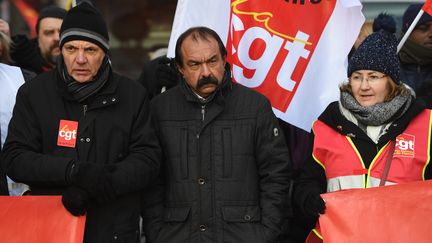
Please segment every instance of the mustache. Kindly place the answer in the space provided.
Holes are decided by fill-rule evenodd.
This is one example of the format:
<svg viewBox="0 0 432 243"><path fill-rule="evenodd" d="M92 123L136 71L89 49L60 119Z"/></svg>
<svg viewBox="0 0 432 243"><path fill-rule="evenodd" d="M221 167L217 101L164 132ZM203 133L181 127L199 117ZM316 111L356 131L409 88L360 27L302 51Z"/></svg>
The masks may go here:
<svg viewBox="0 0 432 243"><path fill-rule="evenodd" d="M218 83L219 83L217 79L211 76L207 77L204 77L198 80L197 85L197 87L198 89L204 86L205 85L211 84L218 85Z"/></svg>

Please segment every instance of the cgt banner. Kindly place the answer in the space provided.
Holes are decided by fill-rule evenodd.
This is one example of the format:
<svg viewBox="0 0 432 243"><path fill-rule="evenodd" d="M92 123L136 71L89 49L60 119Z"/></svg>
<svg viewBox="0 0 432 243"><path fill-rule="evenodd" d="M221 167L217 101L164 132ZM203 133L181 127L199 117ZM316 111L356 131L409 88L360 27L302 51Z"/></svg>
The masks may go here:
<svg viewBox="0 0 432 243"><path fill-rule="evenodd" d="M347 56L358 34L364 18L361 12L361 3L357 0L230 0L197 0L178 1L169 48L168 56L174 56L175 41L179 35L189 27L204 25L217 31L226 44L228 54L227 59L232 66L233 80L247 87L254 89L263 94L269 99L276 115L283 120L307 131L311 128L312 123L331 101L337 100L339 96L338 85L346 79L346 70Z"/></svg>
<svg viewBox="0 0 432 243"><path fill-rule="evenodd" d="M321 215L319 220L322 236L325 242L331 243L338 242L363 243L381 243L385 242L400 243L412 242L421 243L427 243L431 242L432 223L432 181L420 181L396 185L365 189L341 191L321 195L326 202L326 209L325 214Z"/></svg>
<svg viewBox="0 0 432 243"><path fill-rule="evenodd" d="M85 216L79 217L75 217L68 212L62 204L60 196L0 196L0 241L4 243L20 243L24 242L41 243L82 243L84 234Z"/></svg>

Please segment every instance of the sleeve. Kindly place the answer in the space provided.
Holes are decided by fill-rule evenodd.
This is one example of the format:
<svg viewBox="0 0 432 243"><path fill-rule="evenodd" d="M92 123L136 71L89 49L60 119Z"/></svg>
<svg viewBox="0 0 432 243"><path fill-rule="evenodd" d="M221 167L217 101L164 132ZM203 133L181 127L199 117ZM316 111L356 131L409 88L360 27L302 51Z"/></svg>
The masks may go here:
<svg viewBox="0 0 432 243"><path fill-rule="evenodd" d="M45 154L43 152L43 145L42 147L43 138L36 114L35 114L28 96L27 86L23 85L18 91L15 105L10 123L9 122L8 135L2 153L2 166L7 175L16 182L20 182L32 185L37 185L42 186L46 185L53 186L62 186L66 185L66 172L69 164L72 160L71 158L61 157Z"/></svg>
<svg viewBox="0 0 432 243"><path fill-rule="evenodd" d="M163 175L160 175L152 185L144 190L141 195L141 215L143 219L143 230L147 243L151 243L156 242L157 237L162 227L163 222L164 202L164 192Z"/></svg>
<svg viewBox="0 0 432 243"><path fill-rule="evenodd" d="M139 191L147 187L152 184L159 173L160 169L161 153L161 148L155 131L150 112L148 96L146 95L139 107L139 111L131 127L130 137L128 147L129 154L116 164L116 169L113 173L112 183L117 195L121 195Z"/></svg>
<svg viewBox="0 0 432 243"><path fill-rule="evenodd" d="M151 243L156 242L157 237L162 227L163 222L164 202L165 176L163 164L161 166L161 172L155 180L149 187L142 191L141 196L141 215L143 219L143 231L146 238L146 242ZM159 133L158 127L155 113L152 117L153 124L155 124L156 130L156 134L160 134ZM163 152L161 161L163 161Z"/></svg>
<svg viewBox="0 0 432 243"><path fill-rule="evenodd" d="M304 216L306 215L304 206L306 201L310 195L322 194L326 192L327 185L325 172L323 168L319 165L312 155L313 151L314 138L314 134L312 131L310 142L311 140L310 148L308 153L309 155L304 163L303 167L301 168L298 176L295 181L293 201L296 205L296 207L300 209L300 213ZM308 221L316 221L316 219L305 220Z"/></svg>
<svg viewBox="0 0 432 243"><path fill-rule="evenodd" d="M289 152L284 137L277 120L271 108L270 104L267 100L259 111L257 119L256 144L255 150L259 177L260 195L260 202L262 214L262 218L261 222L265 228L265 231L268 238L269 242L274 242L282 230L283 225L287 219L289 208L289 187L292 176L292 165L290 159Z"/></svg>

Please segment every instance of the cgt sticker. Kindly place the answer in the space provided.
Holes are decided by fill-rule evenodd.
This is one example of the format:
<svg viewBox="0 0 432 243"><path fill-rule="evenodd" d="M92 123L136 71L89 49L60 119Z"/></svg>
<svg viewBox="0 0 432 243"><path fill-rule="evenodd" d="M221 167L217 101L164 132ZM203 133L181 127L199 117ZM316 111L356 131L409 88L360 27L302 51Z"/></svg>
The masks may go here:
<svg viewBox="0 0 432 243"><path fill-rule="evenodd" d="M393 157L414 157L415 153L415 136L410 134L402 133L396 139L395 149Z"/></svg>
<svg viewBox="0 0 432 243"><path fill-rule="evenodd" d="M77 135L78 126L78 122L76 121L64 120L60 120L58 135L57 145L59 146L75 148Z"/></svg>

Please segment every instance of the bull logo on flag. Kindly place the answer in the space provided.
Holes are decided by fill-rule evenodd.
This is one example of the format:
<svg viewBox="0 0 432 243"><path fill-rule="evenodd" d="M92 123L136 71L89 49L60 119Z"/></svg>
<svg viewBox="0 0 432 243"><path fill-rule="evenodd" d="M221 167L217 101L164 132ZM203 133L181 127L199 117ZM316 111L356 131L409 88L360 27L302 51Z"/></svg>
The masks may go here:
<svg viewBox="0 0 432 243"><path fill-rule="evenodd" d="M227 45L228 55L227 59L231 63L234 81L253 89L265 95L270 101L273 107L282 112L286 111L297 89L326 24L334 9L336 1L302 1L297 4L297 1L273 0L252 1L248 0L231 0L231 23Z"/></svg>

